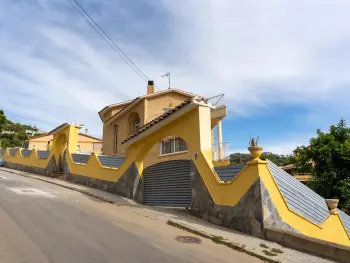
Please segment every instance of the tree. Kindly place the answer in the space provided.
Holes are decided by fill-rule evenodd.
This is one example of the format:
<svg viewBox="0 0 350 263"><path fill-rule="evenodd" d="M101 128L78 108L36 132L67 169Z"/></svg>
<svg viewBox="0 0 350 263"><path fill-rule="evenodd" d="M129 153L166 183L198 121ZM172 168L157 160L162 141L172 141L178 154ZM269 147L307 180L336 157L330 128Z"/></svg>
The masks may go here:
<svg viewBox="0 0 350 263"><path fill-rule="evenodd" d="M346 121L342 120L336 125L330 126L329 132L322 132L317 129L317 137L310 140L310 147L306 148L304 147L297 149L300 151L296 157L295 163L298 165L298 169L304 169L307 164L311 159L314 163L314 167L312 170L313 178L309 186L322 196L326 198L334 198L339 199L339 207L345 211L350 213L350 128L346 127Z"/></svg>
<svg viewBox="0 0 350 263"><path fill-rule="evenodd" d="M0 135L3 130L3 128L5 124L7 119L6 118L4 114L4 111L2 110L0 110Z"/></svg>
<svg viewBox="0 0 350 263"><path fill-rule="evenodd" d="M28 134L26 133L28 130L32 131L37 132L38 130L35 126L33 127L29 125L23 125L19 123L14 123L7 119L5 115L3 110L0 110L0 140L1 142L0 147L6 148L9 147L22 147L26 145L26 142L28 138Z"/></svg>
<svg viewBox="0 0 350 263"><path fill-rule="evenodd" d="M268 159L273 162L277 165L279 166L283 166L291 163L291 156L288 156L275 154L268 152L264 152L260 158L264 160ZM231 164L244 164L248 161L252 159L251 155L250 154L240 153L233 153L235 154L231 154L230 157Z"/></svg>

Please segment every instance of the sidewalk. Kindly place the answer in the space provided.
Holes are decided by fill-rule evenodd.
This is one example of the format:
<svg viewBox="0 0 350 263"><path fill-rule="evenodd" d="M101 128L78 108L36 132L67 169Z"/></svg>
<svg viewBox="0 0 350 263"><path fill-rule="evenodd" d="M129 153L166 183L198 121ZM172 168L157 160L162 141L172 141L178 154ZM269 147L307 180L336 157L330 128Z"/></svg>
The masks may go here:
<svg viewBox="0 0 350 263"><path fill-rule="evenodd" d="M311 263L319 263L334 262L329 260L324 259L298 251L283 247L276 243L243 234L239 232L218 226L202 220L189 214L187 210L170 208L158 208L150 207L138 204L132 200L100 190L72 183L55 178L36 175L29 173L5 168L1 167L0 170L39 180L71 189L113 204L120 206L129 211L152 219L161 221L168 224L202 236L213 240L214 242L226 245L232 248L258 257L266 261L272 262Z"/></svg>

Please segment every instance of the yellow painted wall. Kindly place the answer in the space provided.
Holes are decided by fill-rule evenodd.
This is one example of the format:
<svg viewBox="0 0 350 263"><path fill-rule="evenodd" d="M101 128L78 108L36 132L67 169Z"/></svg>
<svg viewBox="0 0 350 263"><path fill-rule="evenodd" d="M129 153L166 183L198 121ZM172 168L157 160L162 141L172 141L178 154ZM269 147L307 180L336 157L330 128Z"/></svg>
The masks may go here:
<svg viewBox="0 0 350 263"><path fill-rule="evenodd" d="M245 168L230 182L222 182L213 170L211 143L211 127L210 108L198 106L189 112L129 146L127 157L119 169L114 169L102 167L95 153L93 154L86 165L77 164L73 162L70 154L72 146L77 143L77 131L71 126L64 135L60 134L55 135L53 150L51 154L58 154L64 147L62 146L66 138L69 140L67 157L69 168L71 173L109 181L118 181L123 174L134 161L141 176L145 166L144 161L150 150L162 139L169 136L179 136L188 142L188 157L191 157L215 203L219 205L235 206L255 182L260 178L269 192L272 200L283 221L307 236L339 244L350 246L350 240L338 215L332 215L327 218L322 225L317 225L311 222L299 215L289 210L267 166L267 163L261 160L257 161L248 162ZM14 157L9 156L7 151L5 155L5 161L40 167L46 167L48 160L38 160L34 150L30 158L21 157L18 151ZM196 152L199 158L194 158Z"/></svg>
<svg viewBox="0 0 350 263"><path fill-rule="evenodd" d="M285 201L266 164L259 165L259 174L262 181L267 189L276 208L283 221L302 233L303 234L315 238L339 244L343 245L350 246L350 240L348 235L338 215L331 215L321 224L323 225L318 225L312 222L292 211L288 207Z"/></svg>
<svg viewBox="0 0 350 263"><path fill-rule="evenodd" d="M157 96L155 97L147 98L147 118L146 123L149 122L157 117L162 113L164 113L164 108L172 108L180 104L190 98L189 97L175 92L171 92L166 94Z"/></svg>
<svg viewBox="0 0 350 263"><path fill-rule="evenodd" d="M145 158L144 163L144 168L145 168L154 164L161 162L172 160L190 160L192 156L190 155L192 154L187 151L183 153L178 153L167 155L160 156L160 143L158 142L157 144L152 147Z"/></svg>
<svg viewBox="0 0 350 263"><path fill-rule="evenodd" d="M103 128L103 142L102 146L104 155L115 155L120 156L124 154L125 150L121 142L131 135L130 126L130 116L134 113L138 113L140 118L141 125L145 124L144 123L145 109L144 111L145 103L146 102L142 101L124 113L116 120L110 123L104 123ZM118 150L116 153L114 150L114 125L118 125Z"/></svg>
<svg viewBox="0 0 350 263"><path fill-rule="evenodd" d="M102 117L102 120L105 121L107 120L117 113L127 105L120 105L122 106L117 106L113 107L104 113Z"/></svg>
<svg viewBox="0 0 350 263"><path fill-rule="evenodd" d="M121 143L123 141L129 136L131 135L130 130L130 125L129 121L131 114L135 112L139 114L141 126L149 122L157 117L164 112L164 108L173 107L178 105L190 97L174 92L169 92L171 93L157 95L157 96L146 98L127 111L120 117L112 123L104 124L103 127L103 153L107 155L115 155L119 156L124 155L127 150ZM118 151L114 153L114 125L118 125ZM158 162L158 159L154 159L154 163ZM149 157L147 161L148 163L150 158Z"/></svg>
<svg viewBox="0 0 350 263"><path fill-rule="evenodd" d="M27 157L23 157L21 153L22 148L19 148L16 153L14 157L9 154L9 149L5 149L4 160L7 162L19 164L29 166L41 168L45 168L50 160L52 155L51 153L48 159L39 159L37 155L36 150L32 150L31 154Z"/></svg>

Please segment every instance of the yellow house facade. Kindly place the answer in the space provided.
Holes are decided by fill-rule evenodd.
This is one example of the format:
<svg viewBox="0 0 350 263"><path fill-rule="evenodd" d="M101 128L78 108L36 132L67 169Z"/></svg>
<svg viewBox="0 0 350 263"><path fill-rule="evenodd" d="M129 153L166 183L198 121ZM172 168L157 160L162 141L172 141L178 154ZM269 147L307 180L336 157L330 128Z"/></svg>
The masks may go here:
<svg viewBox="0 0 350 263"><path fill-rule="evenodd" d="M130 136L145 126L163 115L166 115L168 111L187 101L196 97L203 97L178 89L171 89L155 92L154 82L149 80L146 95L127 101L107 106L100 111L99 115L103 123L103 133L102 152L106 155L125 156L128 148L121 143ZM176 135L164 138L153 146L145 158L144 163L144 168L156 163L171 160L187 160L191 158L186 141ZM226 106L223 106L211 109L212 144L219 145L215 160L221 161L229 157L228 151L224 153L222 138L221 120L226 116L227 112Z"/></svg>
<svg viewBox="0 0 350 263"><path fill-rule="evenodd" d="M110 147L108 151L114 152L114 157L107 153L76 154L76 147L78 143L81 126L67 123L60 125L49 133L53 136L52 150L42 153L36 150L18 149L3 149L5 167L52 176L57 172L62 171L65 180L94 187L131 198L142 204L154 206L169 206L190 208L192 213L210 222L256 236L270 238L274 241L282 243L292 237L302 240L304 252L307 243L311 252L315 250L315 244L324 246L326 241L335 244L338 250L343 246L350 246L350 216L332 206L330 202L317 194L271 162L259 159L263 147L249 147L253 159L238 169L231 165L218 167L213 158L213 137L220 137L218 132L222 117L223 108L214 106L206 99L193 96L161 114L143 125L149 114L138 110L148 104L146 97L155 92L126 103L122 106L114 105L105 108L99 113L104 123L104 132L103 147ZM156 95L172 94L173 90L168 90ZM294 248L299 242L287 243ZM105 131L110 131L110 137L105 137ZM265 233L275 233L275 239ZM170 153L175 148L183 151ZM148 91L152 91L152 85L148 85ZM287 239L277 238L284 234ZM108 119L104 119L104 114L109 115ZM128 132L119 134L119 130ZM156 155L150 156L153 150ZM182 156L181 160L174 159Z"/></svg>
<svg viewBox="0 0 350 263"><path fill-rule="evenodd" d="M96 152L101 152L102 146L102 140L98 138L89 135L85 133L79 133L78 137L78 141L76 151L79 152L89 152L87 153ZM53 135L51 134L44 134L39 136L31 137L28 140L28 150L32 150L34 149L38 151L43 151L50 150L50 147L52 147Z"/></svg>

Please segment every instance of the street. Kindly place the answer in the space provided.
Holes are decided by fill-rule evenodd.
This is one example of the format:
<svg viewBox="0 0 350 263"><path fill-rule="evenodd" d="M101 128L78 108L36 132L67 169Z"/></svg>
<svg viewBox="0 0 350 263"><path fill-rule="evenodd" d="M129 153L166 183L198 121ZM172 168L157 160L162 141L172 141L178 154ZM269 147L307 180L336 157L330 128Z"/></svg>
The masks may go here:
<svg viewBox="0 0 350 263"><path fill-rule="evenodd" d="M186 243L180 242L183 236L196 236L139 213L133 213L121 206L110 204L69 189L3 171L0 171L0 263L37 263L46 262L55 263L132 262L263 262L256 258L221 245L216 244L210 240L199 237L194 240L198 243Z"/></svg>

